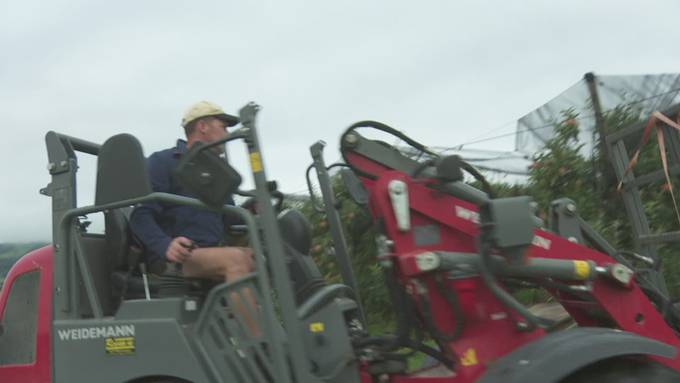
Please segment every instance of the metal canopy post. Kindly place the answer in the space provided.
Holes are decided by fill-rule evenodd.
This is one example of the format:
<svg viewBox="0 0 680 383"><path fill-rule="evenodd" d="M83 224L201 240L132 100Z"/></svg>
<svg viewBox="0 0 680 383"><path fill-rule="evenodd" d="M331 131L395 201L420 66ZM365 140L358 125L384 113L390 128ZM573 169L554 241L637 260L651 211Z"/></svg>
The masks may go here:
<svg viewBox="0 0 680 383"><path fill-rule="evenodd" d="M100 146L84 140L50 131L45 136L48 155L48 164L47 168L51 176L51 182L39 192L52 198L52 224L54 255L54 267L53 314L55 320L73 318L78 316L79 288L79 277L75 258L66 253L72 250L64 246L63 239L60 235L60 224L67 211L76 208L76 174L78 166L75 150L94 155L98 154ZM68 285L67 281L72 281Z"/></svg>
<svg viewBox="0 0 680 383"><path fill-rule="evenodd" d="M309 148L313 159L313 164L315 168L319 182L324 202L324 206L329 225L335 257L339 267L341 275L345 284L353 290L358 307L359 314L362 324L366 329L366 320L361 301L358 286L355 279L350 260L345 237L337 207L330 179L323 156L323 149L326 143L322 141L318 141Z"/></svg>
<svg viewBox="0 0 680 383"><path fill-rule="evenodd" d="M584 79L587 85L595 118L595 130L592 135L593 139L593 147L594 149L596 142L600 152L601 158L608 158L609 156L607 145L604 138L606 135L606 124L603 113L598 92L596 78L595 74L591 72L584 74ZM605 188L606 183L613 181L613 176L610 169L600 160L599 163L595 164L597 171L601 174L597 175L602 178L596 182L597 190L601 193Z"/></svg>
<svg viewBox="0 0 680 383"><path fill-rule="evenodd" d="M288 269L285 262L281 236L271 198L267 185L267 180L262 159L255 121L256 115L260 108L257 104L251 102L239 111L239 116L242 124L247 133L246 141L248 147L250 164L254 179L259 212L261 216L260 221L267 250L267 259L271 264L273 283L280 301L280 305L283 309L281 313L284 326L287 332L290 351L289 357L295 382L321 382L310 373L310 363L306 357L303 334L302 323L298 317ZM288 376L276 376L282 381L288 381ZM274 355L281 356L278 352Z"/></svg>

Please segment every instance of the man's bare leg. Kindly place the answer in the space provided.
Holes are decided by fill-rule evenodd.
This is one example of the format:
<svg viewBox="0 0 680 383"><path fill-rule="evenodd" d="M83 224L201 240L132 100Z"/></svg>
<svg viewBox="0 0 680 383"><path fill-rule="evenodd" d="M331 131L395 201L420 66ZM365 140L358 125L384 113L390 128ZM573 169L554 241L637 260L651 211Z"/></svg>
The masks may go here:
<svg viewBox="0 0 680 383"><path fill-rule="evenodd" d="M188 277L211 278L220 279L226 281L234 281L245 276L254 270L254 263L252 257L252 252L249 248L235 247L214 247L212 248L200 248L194 249L183 264L183 274ZM239 294L235 292L231 294L231 298L234 305L234 309L239 312L244 319L250 333L254 336L260 336L260 330L257 324L257 318L252 318L252 313L257 314L257 307L253 293L248 287L242 291L247 302L242 302ZM247 306L252 308L250 311Z"/></svg>

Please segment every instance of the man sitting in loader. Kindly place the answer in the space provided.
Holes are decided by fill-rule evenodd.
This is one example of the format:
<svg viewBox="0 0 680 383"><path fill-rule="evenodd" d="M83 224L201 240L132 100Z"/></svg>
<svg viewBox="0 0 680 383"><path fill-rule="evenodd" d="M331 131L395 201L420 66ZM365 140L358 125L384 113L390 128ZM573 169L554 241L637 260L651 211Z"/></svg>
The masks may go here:
<svg viewBox="0 0 680 383"><path fill-rule="evenodd" d="M145 260L152 270L164 270L167 262L169 271L173 269L172 264L179 265L176 269L185 277L217 279L227 281L233 281L253 271L252 249L242 247L224 246L224 217L217 212L184 206L155 203L144 203L135 208L130 218L130 226L132 231L145 247ZM180 186L173 176L172 172L181 156L196 142L211 142L226 137L228 128L237 124L238 118L225 113L221 107L208 101L202 101L193 105L186 111L181 124L185 131L186 141L178 140L176 147L153 153L146 161L153 190L157 192L164 192L193 197L191 193Z"/></svg>

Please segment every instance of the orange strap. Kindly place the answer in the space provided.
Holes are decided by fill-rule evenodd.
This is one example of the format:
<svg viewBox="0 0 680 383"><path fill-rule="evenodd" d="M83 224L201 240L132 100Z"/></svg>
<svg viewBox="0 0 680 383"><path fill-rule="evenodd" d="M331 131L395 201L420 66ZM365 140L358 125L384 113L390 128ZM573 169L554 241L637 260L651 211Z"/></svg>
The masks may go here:
<svg viewBox="0 0 680 383"><path fill-rule="evenodd" d="M680 223L680 214L673 190L673 186L670 178L666 153L664 135L662 127L657 124L660 121L677 130L680 132L680 115L678 115L678 122L673 121L668 117L657 111L656 111L651 114L649 121L645 127L641 141L635 153L629 162L619 183L617 188L618 192L622 188L623 180L639 160L640 153L642 148L649 138L652 129L656 128L658 146L664 172L673 203L675 212L679 223Z"/></svg>

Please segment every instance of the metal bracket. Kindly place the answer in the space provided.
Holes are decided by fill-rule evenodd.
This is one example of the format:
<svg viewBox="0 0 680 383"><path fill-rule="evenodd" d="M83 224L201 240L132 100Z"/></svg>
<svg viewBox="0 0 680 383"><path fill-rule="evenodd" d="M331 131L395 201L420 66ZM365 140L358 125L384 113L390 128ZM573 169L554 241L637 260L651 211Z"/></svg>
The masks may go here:
<svg viewBox="0 0 680 383"><path fill-rule="evenodd" d="M261 108L259 105L254 102L250 102L239 110L239 115L241 123L244 127L249 128L254 124L256 115Z"/></svg>
<svg viewBox="0 0 680 383"><path fill-rule="evenodd" d="M54 175L67 172L70 170L70 161L64 160L58 162L52 162L48 163L47 168L47 169L51 175Z"/></svg>
<svg viewBox="0 0 680 383"><path fill-rule="evenodd" d="M52 183L48 183L44 188L39 189L39 193L42 195L50 197L52 197Z"/></svg>
<svg viewBox="0 0 680 383"><path fill-rule="evenodd" d="M411 227L410 222L410 212L408 194L408 189L406 183L400 180L391 180L388 185L388 191L397 223L397 226L400 231L409 231Z"/></svg>

